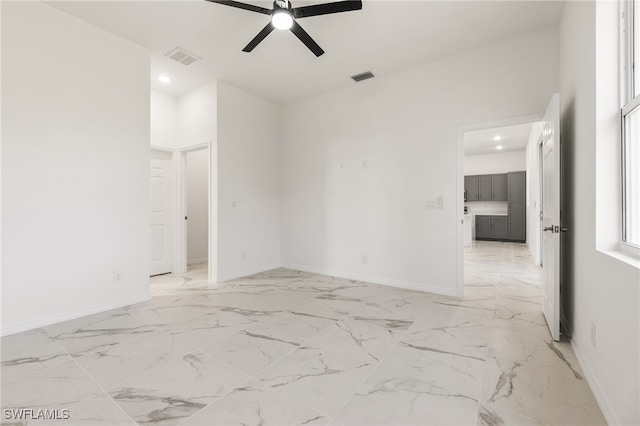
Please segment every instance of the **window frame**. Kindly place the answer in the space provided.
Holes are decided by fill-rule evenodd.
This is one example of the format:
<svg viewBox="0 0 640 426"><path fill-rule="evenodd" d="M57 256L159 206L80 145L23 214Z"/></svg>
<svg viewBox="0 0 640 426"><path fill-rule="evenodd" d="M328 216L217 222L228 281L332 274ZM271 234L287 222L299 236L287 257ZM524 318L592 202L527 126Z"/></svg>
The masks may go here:
<svg viewBox="0 0 640 426"><path fill-rule="evenodd" d="M621 5L621 65L622 81L620 118L621 132L621 209L622 216L621 239L621 249L624 254L640 257L640 242L631 242L627 240L627 224L630 219L627 215L627 152L628 148L627 133L627 118L633 113L640 113L640 94L635 94L640 91L640 87L635 87L636 81L636 73L640 72L640 58L636 57L635 38L635 31L640 32L640 22L634 22L637 11L633 8L640 8L640 0L622 0ZM640 221L636 226L640 227Z"/></svg>

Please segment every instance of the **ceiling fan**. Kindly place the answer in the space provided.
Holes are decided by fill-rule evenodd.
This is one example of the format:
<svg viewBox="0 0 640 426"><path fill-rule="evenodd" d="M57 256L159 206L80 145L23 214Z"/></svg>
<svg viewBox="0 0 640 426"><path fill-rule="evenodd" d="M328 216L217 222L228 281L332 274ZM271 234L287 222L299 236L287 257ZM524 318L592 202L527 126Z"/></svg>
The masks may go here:
<svg viewBox="0 0 640 426"><path fill-rule="evenodd" d="M293 8L290 1L286 0L275 0L272 9L268 9L262 7L231 0L205 0L213 3L217 3L225 5L271 16L271 20L249 43L243 50L245 52L250 52L275 29L286 30L288 29L318 57L326 53L296 21L297 19L314 16L344 12L362 9L362 0L347 0L321 4L305 6L297 8Z"/></svg>

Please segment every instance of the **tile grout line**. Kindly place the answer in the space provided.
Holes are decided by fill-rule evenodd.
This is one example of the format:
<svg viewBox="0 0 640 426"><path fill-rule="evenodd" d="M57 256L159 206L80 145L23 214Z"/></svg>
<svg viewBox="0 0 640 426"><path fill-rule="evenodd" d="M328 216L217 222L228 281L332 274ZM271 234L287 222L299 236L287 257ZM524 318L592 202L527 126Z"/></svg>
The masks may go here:
<svg viewBox="0 0 640 426"><path fill-rule="evenodd" d="M72 355L67 351L67 353L72 359L76 366L87 375L90 379L103 393L105 395L109 398L134 425L138 425L139 424L135 421L129 415L111 396L95 379L95 378L84 369L82 365L80 365ZM87 398L74 404L69 407L70 415L71 413L71 409L81 403L91 400L92 398ZM99 396L93 397L93 398L97 398Z"/></svg>
<svg viewBox="0 0 640 426"><path fill-rule="evenodd" d="M354 390L336 412L332 419L336 420L336 418L343 410L353 398L359 389L375 372L379 370L381 365L389 356L395 347L397 347L402 339L398 339L391 345L389 349L385 354L378 362L372 370L354 389ZM416 318L411 325L404 334L403 337L407 336L415 325L419 318ZM433 304L433 300L430 300L429 304L422 311L421 315Z"/></svg>

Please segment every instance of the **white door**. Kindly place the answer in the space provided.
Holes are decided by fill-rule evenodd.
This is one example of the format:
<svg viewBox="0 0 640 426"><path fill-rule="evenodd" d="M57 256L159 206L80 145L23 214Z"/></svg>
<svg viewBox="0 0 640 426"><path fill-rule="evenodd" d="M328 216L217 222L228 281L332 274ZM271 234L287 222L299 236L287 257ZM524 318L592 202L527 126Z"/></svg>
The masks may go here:
<svg viewBox="0 0 640 426"><path fill-rule="evenodd" d="M560 337L560 235L561 231L560 222L560 116L559 94L555 94L552 98L544 117L544 125L542 135L542 195L543 257L542 261L543 269L543 311L553 339L557 341Z"/></svg>
<svg viewBox="0 0 640 426"><path fill-rule="evenodd" d="M150 182L151 204L150 237L150 275L157 275L171 272L171 216L170 212L171 206L171 154L165 152L152 149L150 163Z"/></svg>

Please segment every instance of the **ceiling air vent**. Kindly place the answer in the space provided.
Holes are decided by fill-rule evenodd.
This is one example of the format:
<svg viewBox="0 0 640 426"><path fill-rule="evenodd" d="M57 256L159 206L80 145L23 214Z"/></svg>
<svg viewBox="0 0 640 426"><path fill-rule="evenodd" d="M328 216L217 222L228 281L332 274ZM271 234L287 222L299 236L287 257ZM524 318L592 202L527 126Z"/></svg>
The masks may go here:
<svg viewBox="0 0 640 426"><path fill-rule="evenodd" d="M369 71L363 73L352 76L351 77L355 82L359 82L368 79L372 78L375 76Z"/></svg>
<svg viewBox="0 0 640 426"><path fill-rule="evenodd" d="M167 57L186 66L190 65L201 59L197 56L192 54L179 47L178 47L165 54L165 57Z"/></svg>

